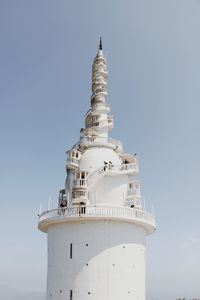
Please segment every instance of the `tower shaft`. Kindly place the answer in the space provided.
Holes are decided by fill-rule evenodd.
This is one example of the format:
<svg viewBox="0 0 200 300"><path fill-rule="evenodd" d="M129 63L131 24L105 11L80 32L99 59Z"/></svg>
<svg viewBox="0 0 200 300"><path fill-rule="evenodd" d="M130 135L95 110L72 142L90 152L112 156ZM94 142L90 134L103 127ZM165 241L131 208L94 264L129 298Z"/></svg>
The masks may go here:
<svg viewBox="0 0 200 300"><path fill-rule="evenodd" d="M48 300L133 300L145 300L145 266L146 236L155 231L155 221L154 216L148 213L142 206L140 190L140 183L137 177L139 173L139 163L137 154L123 154L122 142L109 138L109 133L113 127L113 118L110 112L110 107L106 102L108 78L106 60L103 54L102 40L100 39L99 48L92 67L92 87L91 106L85 117L85 128L81 129L79 142L67 151L66 176L65 188L60 191L59 195L58 208L44 212L39 217L38 228L47 234L48 247L47 293L46 298Z"/></svg>

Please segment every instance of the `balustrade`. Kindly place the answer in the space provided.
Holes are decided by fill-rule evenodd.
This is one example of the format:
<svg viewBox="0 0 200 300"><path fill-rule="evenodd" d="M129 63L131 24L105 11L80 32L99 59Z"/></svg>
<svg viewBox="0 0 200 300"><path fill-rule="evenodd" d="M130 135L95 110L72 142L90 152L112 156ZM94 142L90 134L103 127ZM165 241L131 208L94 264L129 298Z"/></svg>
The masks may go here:
<svg viewBox="0 0 200 300"><path fill-rule="evenodd" d="M40 222L53 218L57 218L60 216L66 218L72 218L80 217L80 215L87 217L93 217L103 218L107 217L109 218L126 219L130 221L141 222L148 224L154 228L155 230L155 221L154 216L145 211L144 211L140 209L121 207L98 206L73 206L75 207L71 207L56 209L42 213L39 217L39 222Z"/></svg>

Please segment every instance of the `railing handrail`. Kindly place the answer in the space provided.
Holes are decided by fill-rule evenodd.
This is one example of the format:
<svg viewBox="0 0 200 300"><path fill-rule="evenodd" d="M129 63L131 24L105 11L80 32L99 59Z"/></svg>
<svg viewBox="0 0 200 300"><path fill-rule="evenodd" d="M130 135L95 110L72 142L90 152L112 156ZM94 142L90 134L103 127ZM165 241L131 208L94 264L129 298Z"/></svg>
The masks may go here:
<svg viewBox="0 0 200 300"><path fill-rule="evenodd" d="M100 175L105 174L109 171L121 171L133 169L138 169L138 163L136 162L137 163L133 163L125 164L123 163L118 165L110 164L105 165L96 170L89 175L87 179L89 186L91 183L92 178L94 182L95 177L99 176Z"/></svg>
<svg viewBox="0 0 200 300"><path fill-rule="evenodd" d="M80 159L76 157L67 157L67 162L79 162Z"/></svg>
<svg viewBox="0 0 200 300"><path fill-rule="evenodd" d="M102 140L103 141L113 145L117 147L122 149L122 142L119 141L111 138L109 137L92 136L88 135L84 135L80 137L80 141L76 144L73 146L75 147L83 141L84 141L84 139L88 142L93 143L97 141L97 142Z"/></svg>
<svg viewBox="0 0 200 300"><path fill-rule="evenodd" d="M80 215L80 213L84 214L86 216L109 216L126 218L127 217L131 217L141 219L155 223L155 219L153 215L143 210L139 209L126 207L110 206L93 205L87 206L88 205L85 205L77 207L74 206L59 208L43 212L39 216L40 221L42 221L41 217L47 214L47 218L46 219L48 218L48 214L51 214L53 218L54 217L61 214L67 217Z"/></svg>
<svg viewBox="0 0 200 300"><path fill-rule="evenodd" d="M111 122L112 124L113 120L112 116L109 116L109 118L104 120L100 120L88 122L87 124L87 128L89 128L101 126L108 126Z"/></svg>

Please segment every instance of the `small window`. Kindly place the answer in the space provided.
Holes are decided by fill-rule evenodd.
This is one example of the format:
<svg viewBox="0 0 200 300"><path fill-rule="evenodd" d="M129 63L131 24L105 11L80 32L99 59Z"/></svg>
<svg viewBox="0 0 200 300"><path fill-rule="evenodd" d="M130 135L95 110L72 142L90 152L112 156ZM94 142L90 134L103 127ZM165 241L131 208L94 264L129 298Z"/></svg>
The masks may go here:
<svg viewBox="0 0 200 300"><path fill-rule="evenodd" d="M85 172L81 172L81 179L85 179Z"/></svg>
<svg viewBox="0 0 200 300"><path fill-rule="evenodd" d="M72 243L70 243L70 259L72 259Z"/></svg>
<svg viewBox="0 0 200 300"><path fill-rule="evenodd" d="M72 300L73 296L73 290L70 290L70 300Z"/></svg>

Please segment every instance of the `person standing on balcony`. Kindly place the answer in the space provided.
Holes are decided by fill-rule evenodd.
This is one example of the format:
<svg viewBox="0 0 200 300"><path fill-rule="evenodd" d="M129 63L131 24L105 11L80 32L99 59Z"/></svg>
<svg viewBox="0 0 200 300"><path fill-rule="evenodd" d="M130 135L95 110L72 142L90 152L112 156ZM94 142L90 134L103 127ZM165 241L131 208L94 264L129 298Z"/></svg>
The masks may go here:
<svg viewBox="0 0 200 300"><path fill-rule="evenodd" d="M104 161L104 170L105 172L108 166L108 163Z"/></svg>

